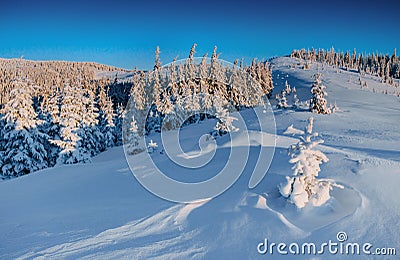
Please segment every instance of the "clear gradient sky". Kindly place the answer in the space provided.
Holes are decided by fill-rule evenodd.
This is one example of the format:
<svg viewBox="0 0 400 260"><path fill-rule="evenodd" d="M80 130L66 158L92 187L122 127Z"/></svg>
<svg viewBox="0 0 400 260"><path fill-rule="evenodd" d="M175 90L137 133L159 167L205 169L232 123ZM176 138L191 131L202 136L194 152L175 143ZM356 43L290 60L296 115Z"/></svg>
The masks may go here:
<svg viewBox="0 0 400 260"><path fill-rule="evenodd" d="M33 1L15 0L6 1L2 0L0 4L0 57L10 58L24 56L25 59L44 60L66 60L91 61L128 68L150 69L153 63L155 46L159 45L161 49L161 61L168 64L175 57L186 58L192 43L198 43L197 55L200 56L206 52L211 53L214 45L217 45L223 59L232 61L236 58L244 58L248 62L254 57L265 59L273 56L289 54L292 49L305 48L329 48L333 46L337 49L344 50L356 48L360 52L374 52L391 53L395 47L400 48L400 1L387 0L371 1L325 1L321 0L295 1L291 0L263 1L212 1L208 0L188 1L159 1L145 0L139 1L105 0L91 1L75 0L63 1L37 0Z"/></svg>

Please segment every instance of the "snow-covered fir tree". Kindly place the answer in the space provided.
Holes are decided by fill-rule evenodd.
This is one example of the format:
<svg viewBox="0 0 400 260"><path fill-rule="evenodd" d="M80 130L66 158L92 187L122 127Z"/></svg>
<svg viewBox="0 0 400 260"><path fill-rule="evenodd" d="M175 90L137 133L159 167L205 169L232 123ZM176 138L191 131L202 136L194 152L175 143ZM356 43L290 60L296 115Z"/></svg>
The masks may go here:
<svg viewBox="0 0 400 260"><path fill-rule="evenodd" d="M330 199L330 191L334 186L341 187L332 180L328 179L318 179L319 172L321 171L320 166L323 162L328 162L327 156L321 151L316 149L316 146L324 142L323 140L317 139L318 133L313 133L313 120L312 116L309 120L308 126L306 127L304 136L300 137L300 141L296 144L289 147L290 163L294 164L292 176L286 176L286 182L282 183L278 186L281 195L288 199L288 201L296 205L297 208L302 208L308 204L315 206L320 206Z"/></svg>
<svg viewBox="0 0 400 260"><path fill-rule="evenodd" d="M208 81L210 70L209 72L209 67L207 63L207 59L208 53L204 54L202 58L199 66L199 70L198 74L200 79L200 84L201 92L206 93L207 93L206 89L203 88L208 86Z"/></svg>
<svg viewBox="0 0 400 260"><path fill-rule="evenodd" d="M129 155L133 155L139 153L144 150L143 147L140 147L140 137L138 131L138 127L135 119L133 115L130 119L129 128L127 133L126 134L126 142L125 144L126 150Z"/></svg>
<svg viewBox="0 0 400 260"><path fill-rule="evenodd" d="M44 134L40 132L38 127L40 123L38 116L33 107L32 94L34 91L29 82L19 81L13 81L14 87L10 94L10 98L2 110L3 118L3 127L1 137L0 166L2 175L7 176L18 176L30 173L47 167L47 153L42 143L47 138Z"/></svg>
<svg viewBox="0 0 400 260"><path fill-rule="evenodd" d="M163 97L165 97L161 105L161 110L165 116L162 122L162 130L170 130L175 129L180 127L178 120L180 109L176 108L182 104L179 92L179 88L177 70L176 57L168 68L169 72L169 76L167 85L163 92Z"/></svg>
<svg viewBox="0 0 400 260"><path fill-rule="evenodd" d="M293 99L293 103L292 107L295 109L297 109L299 106L299 100L297 96L296 92L294 92Z"/></svg>
<svg viewBox="0 0 400 260"><path fill-rule="evenodd" d="M284 109L288 108L288 106L286 96L286 91L283 90L279 96L277 97L279 98L278 101L277 108L284 108Z"/></svg>
<svg viewBox="0 0 400 260"><path fill-rule="evenodd" d="M247 96L248 102L247 100L248 107L251 107L259 105L261 101L261 97L265 95L261 86L254 78L251 78L248 74L248 82L246 87L248 90L246 94Z"/></svg>
<svg viewBox="0 0 400 260"><path fill-rule="evenodd" d="M45 100L47 102L42 102L40 111L41 113L41 118L43 122L39 127L40 130L48 136L48 140L45 140L43 144L47 152L48 166L51 167L55 165L60 151L60 147L49 141L50 140L60 140L60 94L58 89L53 93Z"/></svg>
<svg viewBox="0 0 400 260"><path fill-rule="evenodd" d="M59 90L57 87L56 90L52 93L42 102L40 106L40 110L43 116L44 120L49 121L50 121L55 124L59 122L60 106L60 95Z"/></svg>
<svg viewBox="0 0 400 260"><path fill-rule="evenodd" d="M238 61L239 60L235 60L234 63L231 74L229 75L228 82L229 86L231 87L229 91L228 90L229 99L230 99L232 104L240 104L239 103L239 97L238 92L240 91L241 87L238 83L239 77L239 68L237 67ZM241 106L237 105L237 107L239 107Z"/></svg>
<svg viewBox="0 0 400 260"><path fill-rule="evenodd" d="M331 113L340 112L342 112L338 106L337 107L336 101L333 106L331 105L330 107Z"/></svg>
<svg viewBox="0 0 400 260"><path fill-rule="evenodd" d="M146 88L145 73L141 72L137 74L134 77L136 84L132 87L130 96L133 98L135 103L136 109L141 110L145 109L147 102L147 97L145 89Z"/></svg>
<svg viewBox="0 0 400 260"><path fill-rule="evenodd" d="M160 55L160 49L158 45L156 48L155 55L154 70L156 70L160 69L162 64L160 60L159 53Z"/></svg>
<svg viewBox="0 0 400 260"><path fill-rule="evenodd" d="M149 96L152 103L149 105L155 105L151 109L151 115L147 120L151 126L148 129L154 130L158 132L161 130L162 118L162 108L163 98L162 94L163 90L163 85L161 71L161 62L159 56L160 51L158 45L155 53L155 63L153 72L151 74L151 81L152 81L150 90L151 92Z"/></svg>
<svg viewBox="0 0 400 260"><path fill-rule="evenodd" d="M273 88L273 84L272 80L270 67L268 62L257 62L254 58L253 61L251 65L247 70L248 72L252 77L254 79L259 83L265 95L266 94L270 98L271 94Z"/></svg>
<svg viewBox="0 0 400 260"><path fill-rule="evenodd" d="M161 77L160 79L161 62L159 57L160 51L159 47L157 46L155 54L155 62L154 69L152 75L152 99L158 110L160 111L161 104L162 100L161 101L162 86Z"/></svg>
<svg viewBox="0 0 400 260"><path fill-rule="evenodd" d="M210 91L212 90L209 83L210 73L210 67L207 63L207 54L204 54L202 58L199 68L200 84L200 89L202 94L203 92L203 96L201 98L201 105L202 107L206 112L211 114L211 111L213 104L212 96Z"/></svg>
<svg viewBox="0 0 400 260"><path fill-rule="evenodd" d="M118 146L122 145L123 144L123 140L122 136L123 132L123 123L125 116L125 110L121 104L118 104L117 107L116 112L113 119L115 129L114 134L115 145Z"/></svg>
<svg viewBox="0 0 400 260"><path fill-rule="evenodd" d="M156 108L161 112L162 95L162 88L160 76L160 72L157 68L154 72L153 70L152 79L153 80L152 87L152 100L154 100L154 104L158 107Z"/></svg>
<svg viewBox="0 0 400 260"><path fill-rule="evenodd" d="M89 89L84 92L82 90L83 96L82 100L83 102L83 113L81 121L81 128L78 134L81 138L81 143L84 148L89 152L91 156L97 155L100 152L104 150L104 141L103 136L98 126L98 117L99 117L98 113L99 109L96 106L96 102L95 93ZM81 89L78 87L79 91Z"/></svg>
<svg viewBox="0 0 400 260"><path fill-rule="evenodd" d="M291 88L288 82L287 81L286 79L285 84L285 91L289 96L291 92Z"/></svg>
<svg viewBox="0 0 400 260"><path fill-rule="evenodd" d="M192 45L189 55L188 59L186 61L186 79L190 79L194 80L197 76L196 66L194 62L194 54L196 53L195 49L197 45L196 43Z"/></svg>
<svg viewBox="0 0 400 260"><path fill-rule="evenodd" d="M111 98L107 96L105 89L103 87L99 87L98 102L97 101L98 107L98 126L102 135L101 150L103 151L107 148L111 147L115 145L115 134L114 113L113 104Z"/></svg>
<svg viewBox="0 0 400 260"><path fill-rule="evenodd" d="M211 81L209 85L209 90L212 94L221 98L225 98L227 97L226 88L225 86L227 82L227 79L225 71L225 67L221 64L219 58L218 60L219 54L217 54L217 48L215 45L211 59L210 70L210 76Z"/></svg>
<svg viewBox="0 0 400 260"><path fill-rule="evenodd" d="M227 108L224 107L223 102L221 99L217 98L214 103L215 105L215 116L218 120L218 121L214 129L215 131L216 129L217 134L221 136L227 133L238 130L233 124L233 122L238 119L232 116L231 116Z"/></svg>
<svg viewBox="0 0 400 260"><path fill-rule="evenodd" d="M148 152L151 153L155 152L157 150L158 146L158 144L152 140L151 139L147 146Z"/></svg>
<svg viewBox="0 0 400 260"><path fill-rule="evenodd" d="M211 57L210 74L210 79L221 82L220 80L220 76L218 75L222 74L219 72L220 65L218 61L219 54L217 54L217 46L215 46L213 50L212 56Z"/></svg>
<svg viewBox="0 0 400 260"><path fill-rule="evenodd" d="M327 106L327 102L326 98L327 94L325 90L325 86L322 83L321 77L322 77L320 73L314 75L315 80L311 89L312 97L310 101L310 111L317 114L329 114L330 112L329 108Z"/></svg>
<svg viewBox="0 0 400 260"><path fill-rule="evenodd" d="M51 142L59 146L61 150L57 160L57 164L69 164L85 162L89 162L90 160L91 152L83 145L81 135L83 135L82 131L83 125L83 114L86 110L83 92L79 87L66 83L62 92L62 96L60 114L60 124L61 128L60 135L60 140L51 140Z"/></svg>
<svg viewBox="0 0 400 260"><path fill-rule="evenodd" d="M173 112L173 104L172 99L171 101L172 96L170 92L170 89L166 88L163 92L162 95L163 97L161 103L159 104L160 108L160 112L161 110L163 114L169 114Z"/></svg>
<svg viewBox="0 0 400 260"><path fill-rule="evenodd" d="M280 99L280 95L278 94L275 95L275 100L278 105Z"/></svg>

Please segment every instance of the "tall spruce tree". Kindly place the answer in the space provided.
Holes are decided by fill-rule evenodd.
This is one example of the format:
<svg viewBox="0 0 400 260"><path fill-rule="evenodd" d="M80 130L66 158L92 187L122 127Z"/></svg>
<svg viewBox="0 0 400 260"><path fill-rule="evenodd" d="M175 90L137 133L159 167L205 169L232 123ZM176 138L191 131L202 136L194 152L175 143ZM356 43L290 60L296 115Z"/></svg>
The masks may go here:
<svg viewBox="0 0 400 260"><path fill-rule="evenodd" d="M81 128L78 134L81 138L81 143L84 149L88 151L91 156L95 156L104 149L103 136L98 126L98 113L99 109L96 107L96 103L95 92L90 89L83 90L78 86L78 90L82 91L83 97L82 99L83 103L83 107L81 123Z"/></svg>
<svg viewBox="0 0 400 260"><path fill-rule="evenodd" d="M102 140L101 141L101 151L106 149L115 145L115 137L114 133L115 129L114 120L114 115L113 104L111 98L107 96L106 92L104 87L100 86L98 92L98 99L97 103L98 111L98 126L101 133Z"/></svg>
<svg viewBox="0 0 400 260"><path fill-rule="evenodd" d="M49 137L43 144L47 152L48 158L48 166L51 167L55 165L61 148L48 140L60 140L60 95L58 87L46 100L46 102L42 102L41 107L42 119L45 121L40 125L40 129Z"/></svg>
<svg viewBox="0 0 400 260"><path fill-rule="evenodd" d="M59 146L61 150L57 160L57 164L69 164L90 162L90 153L83 144L81 135L83 130L83 121L82 114L86 111L83 91L76 86L66 83L64 86L62 93L60 115L60 124L61 128L60 135L60 140L51 140L51 142Z"/></svg>

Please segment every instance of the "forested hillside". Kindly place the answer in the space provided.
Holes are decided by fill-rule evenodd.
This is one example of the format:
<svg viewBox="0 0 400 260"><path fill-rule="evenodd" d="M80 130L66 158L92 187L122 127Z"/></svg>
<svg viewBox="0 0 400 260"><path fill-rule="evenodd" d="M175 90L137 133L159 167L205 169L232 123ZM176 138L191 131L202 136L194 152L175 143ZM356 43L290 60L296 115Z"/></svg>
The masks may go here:
<svg viewBox="0 0 400 260"><path fill-rule="evenodd" d="M222 101L220 108L229 104L239 108L253 106L261 96L270 95L273 87L270 67L268 63L254 60L248 67L237 60L226 70L215 47L210 59L205 54L202 59L194 59L196 45L193 45L188 58L162 66L157 46L154 69L151 71L126 70L95 63L51 61L30 61L22 59L0 59L0 95L1 117L0 148L0 167L2 177L19 176L59 164L87 163L91 161L91 157L111 147L122 144L122 130L124 118L128 117L126 123L130 124L133 115L124 115L130 96L134 101L129 105L143 111L144 128L139 134L146 134L152 131L159 131L165 115L170 113L172 108L177 106L189 113L203 102L201 96L218 98ZM152 109L151 115L147 117L147 107ZM249 77L244 77L240 71L248 72ZM209 116L214 116L217 111L209 111ZM212 106L214 101L208 100Z"/></svg>

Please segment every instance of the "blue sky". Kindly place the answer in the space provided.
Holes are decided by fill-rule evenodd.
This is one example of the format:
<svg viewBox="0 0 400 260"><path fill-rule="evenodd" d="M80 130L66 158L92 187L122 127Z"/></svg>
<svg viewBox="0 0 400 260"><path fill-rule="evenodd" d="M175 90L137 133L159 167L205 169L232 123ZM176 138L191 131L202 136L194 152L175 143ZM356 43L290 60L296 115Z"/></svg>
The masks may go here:
<svg viewBox="0 0 400 260"><path fill-rule="evenodd" d="M161 61L168 64L175 57L186 58L192 43L198 43L197 56L212 52L213 46L217 45L222 58L230 62L237 58L243 58L248 62L254 57L265 59L274 56L289 54L292 49L305 48L329 48L333 46L337 49L344 50L356 48L360 52L374 52L391 53L395 47L400 48L399 22L400 1L381 0L356 3L342 0L332 1L292 1L216 1L153 1L149 0L135 1L103 1L89 2L72 0L68 1L50 1L40 0L32 1L14 0L0 3L0 57L19 57L23 55L26 59L45 60L53 59L62 60L94 61L126 68L134 68L147 69L152 67L155 47L159 45L161 49Z"/></svg>

